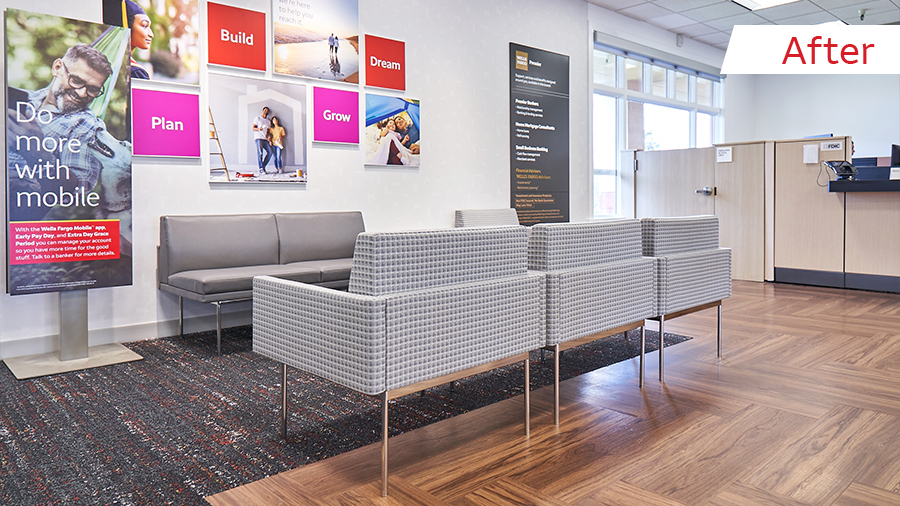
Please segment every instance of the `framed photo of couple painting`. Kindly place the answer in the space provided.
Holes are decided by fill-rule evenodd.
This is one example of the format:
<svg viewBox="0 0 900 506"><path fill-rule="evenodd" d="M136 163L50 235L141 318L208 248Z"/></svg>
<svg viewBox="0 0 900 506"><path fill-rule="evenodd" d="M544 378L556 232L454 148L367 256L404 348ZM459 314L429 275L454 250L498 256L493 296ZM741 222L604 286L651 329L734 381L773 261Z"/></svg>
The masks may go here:
<svg viewBox="0 0 900 506"><path fill-rule="evenodd" d="M421 118L419 100L406 98L371 94L366 94L365 165L420 167Z"/></svg>
<svg viewBox="0 0 900 506"><path fill-rule="evenodd" d="M305 183L307 179L307 91L306 85L219 74L210 75L209 106L210 130L210 183Z"/></svg>

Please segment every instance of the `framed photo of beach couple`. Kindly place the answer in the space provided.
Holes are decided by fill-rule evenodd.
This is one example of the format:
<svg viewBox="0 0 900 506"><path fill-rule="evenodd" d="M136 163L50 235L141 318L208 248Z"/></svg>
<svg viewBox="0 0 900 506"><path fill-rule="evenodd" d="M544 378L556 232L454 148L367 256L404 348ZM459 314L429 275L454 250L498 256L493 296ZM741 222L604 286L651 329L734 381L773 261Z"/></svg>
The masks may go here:
<svg viewBox="0 0 900 506"><path fill-rule="evenodd" d="M366 118L364 135L365 141L365 164L379 166L397 166L420 167L421 118L419 100L401 97L366 94Z"/></svg>
<svg viewBox="0 0 900 506"><path fill-rule="evenodd" d="M220 74L211 74L209 87L210 155L210 183L307 183L307 85Z"/></svg>
<svg viewBox="0 0 900 506"><path fill-rule="evenodd" d="M274 73L278 74L358 84L360 63L359 52L359 11L358 0L273 0L272 8Z"/></svg>

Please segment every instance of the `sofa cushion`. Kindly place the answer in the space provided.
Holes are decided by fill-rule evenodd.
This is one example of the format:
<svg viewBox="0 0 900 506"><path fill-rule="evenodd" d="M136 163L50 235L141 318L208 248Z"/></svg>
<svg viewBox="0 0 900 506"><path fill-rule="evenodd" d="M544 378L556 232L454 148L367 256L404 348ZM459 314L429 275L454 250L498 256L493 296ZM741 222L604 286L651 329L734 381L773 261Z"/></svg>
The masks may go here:
<svg viewBox="0 0 900 506"><path fill-rule="evenodd" d="M298 262L285 265L287 266L294 266L307 267L320 270L321 274L321 282L328 282L344 280L349 280L352 263L352 258L345 258L341 259L317 260L312 261Z"/></svg>
<svg viewBox="0 0 900 506"><path fill-rule="evenodd" d="M358 212L308 213L288 213L275 215L280 246L279 264L287 264L304 261L352 258L357 235L365 231L362 214Z"/></svg>
<svg viewBox="0 0 900 506"><path fill-rule="evenodd" d="M527 270L527 229L521 226L502 226L498 227L466 228L401 232L363 233L359 235L354 253L349 290L353 293L377 296L395 293L525 274Z"/></svg>
<svg viewBox="0 0 900 506"><path fill-rule="evenodd" d="M160 249L159 270L160 281L165 282L169 275L185 271L278 264L278 235L274 214L253 214L249 215L236 215L162 216L160 223Z"/></svg>
<svg viewBox="0 0 900 506"><path fill-rule="evenodd" d="M641 219L642 229L643 255L657 257L703 250L716 250L719 246L719 226L718 217L713 215L700 215L696 216L645 218Z"/></svg>
<svg viewBox="0 0 900 506"><path fill-rule="evenodd" d="M252 290L252 280L254 276L267 275L285 279L307 283L317 283L321 281L321 272L318 268L305 266L297 264L291 265L283 265L272 264L264 265L185 271L170 275L168 284L192 292L207 294Z"/></svg>
<svg viewBox="0 0 900 506"><path fill-rule="evenodd" d="M585 267L640 258L642 253L641 237L642 232L641 221L634 219L611 218L579 223L559 223L537 224L532 227L529 238L529 270L550 271Z"/></svg>

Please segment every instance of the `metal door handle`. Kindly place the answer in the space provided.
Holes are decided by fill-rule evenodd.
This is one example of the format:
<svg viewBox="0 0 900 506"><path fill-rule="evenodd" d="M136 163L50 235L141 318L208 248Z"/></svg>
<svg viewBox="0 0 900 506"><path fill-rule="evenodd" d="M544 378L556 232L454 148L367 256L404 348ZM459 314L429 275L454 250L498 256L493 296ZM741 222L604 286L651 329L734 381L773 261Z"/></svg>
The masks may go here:
<svg viewBox="0 0 900 506"><path fill-rule="evenodd" d="M701 189L695 190L695 193L709 196L714 194L714 188L708 186Z"/></svg>

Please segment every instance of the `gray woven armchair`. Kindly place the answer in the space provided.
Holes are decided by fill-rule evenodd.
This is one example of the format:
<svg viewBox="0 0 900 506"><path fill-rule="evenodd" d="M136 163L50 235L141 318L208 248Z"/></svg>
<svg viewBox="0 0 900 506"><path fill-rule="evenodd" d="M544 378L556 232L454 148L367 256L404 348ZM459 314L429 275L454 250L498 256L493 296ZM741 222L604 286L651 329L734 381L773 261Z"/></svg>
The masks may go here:
<svg viewBox="0 0 900 506"><path fill-rule="evenodd" d="M722 300L731 296L732 283L731 270L731 249L719 248L719 228L718 217L711 216L700 216L653 218L641 218L642 230L643 254L648 257L655 257L657 264L657 314L655 318L659 321L660 346L659 351L659 379L663 382L664 370L663 338L665 320L713 307L718 307L717 324L717 354L721 357L722 345Z"/></svg>
<svg viewBox="0 0 900 506"><path fill-rule="evenodd" d="M282 435L286 438L287 414L286 374L288 365L383 400L382 454L383 494L387 496L388 400L477 373L522 360L525 367L525 433L529 434L529 383L528 352L544 345L544 275L527 271L527 229L518 227L465 228L427 231L359 234L355 247L348 292L270 277L255 277L253 288L253 350L282 364Z"/></svg>
<svg viewBox="0 0 900 506"><path fill-rule="evenodd" d="M560 351L614 334L641 327L641 366L640 380L643 385L644 339L644 319L656 315L656 300L654 288L654 260L641 256L641 223L634 219L606 219L583 223L536 224L531 228L529 246L529 268L547 274L547 329L545 345L554 351L554 422L559 425L559 363Z"/></svg>

